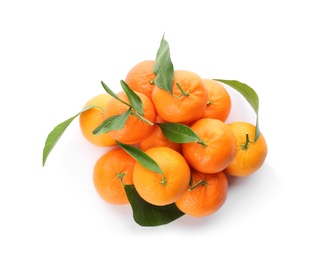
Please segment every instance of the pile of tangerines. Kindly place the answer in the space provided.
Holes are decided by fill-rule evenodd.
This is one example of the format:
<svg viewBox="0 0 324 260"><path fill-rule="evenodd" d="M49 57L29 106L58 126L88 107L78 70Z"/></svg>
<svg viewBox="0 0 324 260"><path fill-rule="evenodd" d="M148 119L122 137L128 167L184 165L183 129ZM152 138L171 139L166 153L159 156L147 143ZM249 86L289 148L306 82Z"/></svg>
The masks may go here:
<svg viewBox="0 0 324 260"><path fill-rule="evenodd" d="M94 186L100 197L108 203L120 205L131 204L136 222L144 226L154 226L168 223L185 214L195 217L209 216L219 210L226 201L228 186L227 175L245 177L257 171L263 164L267 155L267 145L264 137L258 130L257 125L242 121L226 123L232 107L231 96L222 83L213 79L203 79L197 74L191 71L173 69L167 44L163 37L156 59L142 61L131 68L121 83L122 90L115 94L105 83L101 82L107 93L100 94L90 99L79 114L79 123L82 134L88 141L97 146L110 148L95 163L93 171L93 180ZM57 141L54 137L55 142L47 141L47 155Z"/></svg>

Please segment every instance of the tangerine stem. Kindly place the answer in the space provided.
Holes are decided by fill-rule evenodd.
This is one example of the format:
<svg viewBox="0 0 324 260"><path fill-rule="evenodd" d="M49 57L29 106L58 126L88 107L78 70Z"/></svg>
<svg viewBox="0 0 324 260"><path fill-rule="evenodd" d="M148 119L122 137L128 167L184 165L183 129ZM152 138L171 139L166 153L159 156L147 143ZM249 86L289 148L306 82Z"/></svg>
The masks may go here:
<svg viewBox="0 0 324 260"><path fill-rule="evenodd" d="M174 96L172 97L179 98L183 96L189 96L189 91L187 91L185 92L182 88L178 82L176 84L180 91L181 92L179 96L176 96L172 94Z"/></svg>
<svg viewBox="0 0 324 260"><path fill-rule="evenodd" d="M167 180L165 178L163 173L162 178L162 180L160 181L163 187L164 186L167 184Z"/></svg>
<svg viewBox="0 0 324 260"><path fill-rule="evenodd" d="M120 181L123 186L124 186L123 181L122 182L123 177L128 173L126 172L118 172L116 175L117 179L118 177Z"/></svg>
<svg viewBox="0 0 324 260"><path fill-rule="evenodd" d="M199 181L194 185L189 188L189 191L191 191L197 187L197 186L202 185L206 186L208 183L206 181L202 180Z"/></svg>
<svg viewBox="0 0 324 260"><path fill-rule="evenodd" d="M250 134L246 133L246 139L245 143L241 145L241 146L243 150L247 150L248 149L248 145L249 143L253 143L256 141L253 142L249 140L249 135Z"/></svg>
<svg viewBox="0 0 324 260"><path fill-rule="evenodd" d="M199 139L201 140L196 141L196 143L202 145L205 149L207 147L207 143L203 140Z"/></svg>

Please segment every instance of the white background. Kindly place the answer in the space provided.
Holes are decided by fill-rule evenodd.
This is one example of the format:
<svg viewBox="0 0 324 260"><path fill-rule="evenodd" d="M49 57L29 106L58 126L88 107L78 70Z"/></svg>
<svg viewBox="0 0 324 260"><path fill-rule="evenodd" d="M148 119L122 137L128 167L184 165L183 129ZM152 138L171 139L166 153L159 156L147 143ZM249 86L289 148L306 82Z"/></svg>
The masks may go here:
<svg viewBox="0 0 324 260"><path fill-rule="evenodd" d="M0 5L0 111L1 115L0 229L0 259L111 259L113 254L118 259L137 257L144 259L170 259L175 252L182 259L317 259L324 259L323 244L324 220L323 207L324 190L323 153L323 71L324 50L323 29L324 19L321 1L146 1L142 0L132 1L11 1L1 0ZM95 192L92 182L92 169L95 162L107 149L94 147L81 136L77 119L72 122L49 156L46 165L42 168L42 152L47 134L59 123L79 112L88 99L102 92L101 80L116 91L120 89L119 82L136 63L146 59L154 59L163 33L170 46L172 59L175 69L191 70L206 78L236 79L250 85L258 93L260 101L260 127L268 143L268 156L262 168L250 177L243 179L230 179L230 186L226 203L215 215L199 219L185 216L165 226L146 228L139 226L133 221L130 207L109 205L103 202ZM255 121L255 117L250 108L236 92L230 90L233 101L233 109L229 121L238 119Z"/></svg>

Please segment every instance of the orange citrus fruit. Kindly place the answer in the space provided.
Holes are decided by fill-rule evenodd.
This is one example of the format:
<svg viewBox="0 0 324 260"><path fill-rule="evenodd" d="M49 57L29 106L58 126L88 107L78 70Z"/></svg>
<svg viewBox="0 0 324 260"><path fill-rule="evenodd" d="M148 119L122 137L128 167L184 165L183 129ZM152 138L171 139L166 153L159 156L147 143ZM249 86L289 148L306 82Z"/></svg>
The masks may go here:
<svg viewBox="0 0 324 260"><path fill-rule="evenodd" d="M100 197L105 201L112 204L122 205L123 204L128 204L129 202L123 185L128 185L133 184L132 176L133 172L133 168L136 160L123 150L121 148L117 148L107 152L99 158L95 164L93 172L93 180L94 186Z"/></svg>
<svg viewBox="0 0 324 260"><path fill-rule="evenodd" d="M153 71L153 69L155 61L153 60L145 60L143 61L138 63L133 67L131 69L126 76L125 81L132 90L135 91L142 93L146 95L151 99L152 91L155 85L153 80L157 77L156 76Z"/></svg>
<svg viewBox="0 0 324 260"><path fill-rule="evenodd" d="M113 130L109 132L110 135L113 139L123 143L130 144L136 144L140 142L146 138L151 134L154 129L154 125L156 119L156 112L153 104L149 98L146 95L139 92L134 92L141 98L144 113L143 117L150 122L154 124L152 125L147 122L139 118L133 114L129 116L125 124L121 129L117 130ZM130 107L114 98L109 100L105 109L104 118L106 119L126 112ZM128 97L124 91L120 91L117 95L119 98L127 103L129 103Z"/></svg>
<svg viewBox="0 0 324 260"><path fill-rule="evenodd" d="M165 137L161 129L158 125L155 125L154 128L153 132L147 138L142 141L138 143L138 147L142 150L145 151L153 147L168 147L178 152L181 152L181 147L182 147L180 143L176 143L171 141ZM156 123L162 123L166 121L162 120L158 115L157 118Z"/></svg>
<svg viewBox="0 0 324 260"><path fill-rule="evenodd" d="M144 152L155 161L159 165L163 172L162 174L151 171L143 167L140 163L136 162L133 171L133 177L134 187L142 198L149 203L159 206L167 205L173 203L179 199L186 190L190 180L190 169L186 161L182 155L173 149L166 147L153 147Z"/></svg>
<svg viewBox="0 0 324 260"><path fill-rule="evenodd" d="M219 172L214 174L210 174L202 173L196 170L192 170L191 175L191 184L186 191L178 201L176 201L177 208L186 214L196 217L200 217L207 216L213 214L220 209L225 202L227 197L228 183L227 177L223 172Z"/></svg>
<svg viewBox="0 0 324 260"><path fill-rule="evenodd" d="M229 115L231 110L231 98L225 87L218 82L214 80L208 79L203 79L203 81L207 89L208 93L208 100L206 106L206 108L202 116L202 118L213 118L218 119L224 122L225 122Z"/></svg>
<svg viewBox="0 0 324 260"><path fill-rule="evenodd" d="M195 169L204 173L214 173L222 171L227 167L234 157L236 152L236 140L235 136L229 127L223 122L221 120L208 118L203 118L196 121L191 125L191 129L198 135L201 141L182 144L182 152L189 165Z"/></svg>
<svg viewBox="0 0 324 260"><path fill-rule="evenodd" d="M205 109L208 98L207 91L205 85L199 75L193 72L184 70L174 70L174 78L172 88L172 95L165 90L155 86L152 93L152 99L158 115L160 115L162 119L169 122L186 123L186 124L192 122L201 117ZM180 91L179 86L182 88L182 92Z"/></svg>
<svg viewBox="0 0 324 260"><path fill-rule="evenodd" d="M235 176L242 177L247 176L253 173L259 169L263 164L266 158L268 150L266 140L261 132L258 139L254 143L255 133L255 126L248 122L232 122L227 124L234 134L236 138L237 142L237 151L235 156L231 163L225 168L224 172L230 175ZM247 138L251 142L247 142Z"/></svg>
<svg viewBox="0 0 324 260"><path fill-rule="evenodd" d="M108 147L115 145L115 142L108 133L106 133L99 135L95 135L91 132L103 122L104 118L104 110L108 101L112 98L109 94L98 94L92 98L85 104L83 108L85 108L91 105L96 106L84 112L79 115L79 124L81 131L82 135L91 143L99 146Z"/></svg>

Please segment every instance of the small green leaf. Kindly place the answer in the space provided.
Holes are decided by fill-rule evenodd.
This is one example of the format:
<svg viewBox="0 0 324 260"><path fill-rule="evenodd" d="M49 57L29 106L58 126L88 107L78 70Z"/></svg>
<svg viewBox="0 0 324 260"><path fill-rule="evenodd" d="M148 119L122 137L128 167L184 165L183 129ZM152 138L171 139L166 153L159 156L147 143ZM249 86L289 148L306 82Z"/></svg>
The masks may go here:
<svg viewBox="0 0 324 260"><path fill-rule="evenodd" d="M127 120L131 113L131 109L128 109L128 110L121 114L110 117L103 121L98 127L94 129L92 133L96 135L109 132L109 131L116 130L120 130L125 124Z"/></svg>
<svg viewBox="0 0 324 260"><path fill-rule="evenodd" d="M118 141L115 143L125 151L137 161L145 168L151 171L161 174L163 174L163 172L162 170L156 162L144 152L138 148L134 146L122 143Z"/></svg>
<svg viewBox="0 0 324 260"><path fill-rule="evenodd" d="M129 100L130 104L138 114L143 115L143 109L142 102L140 98L128 85L125 81L121 80L121 85L127 96Z"/></svg>
<svg viewBox="0 0 324 260"><path fill-rule="evenodd" d="M133 185L125 185L124 188L126 192L129 201L132 208L134 221L141 226L155 226L164 225L169 223L179 218L185 214L178 209L175 203L170 204L165 206L156 206L149 203L142 199L138 193Z"/></svg>
<svg viewBox="0 0 324 260"><path fill-rule="evenodd" d="M164 34L161 40L159 49L158 49L154 65L153 72L156 74L155 83L158 87L165 90L169 93L172 94L172 86L174 78L174 69L173 64L170 57L170 50L168 42L164 39Z"/></svg>
<svg viewBox="0 0 324 260"><path fill-rule="evenodd" d="M43 156L42 160L43 166L44 166L47 159L50 153L62 135L66 129L75 118L82 113L96 106L92 105L85 107L84 109L74 116L57 125L49 134L46 139L44 148L43 149Z"/></svg>
<svg viewBox="0 0 324 260"><path fill-rule="evenodd" d="M259 99L257 94L253 88L244 83L242 83L236 80L231 80L213 79L215 80L226 84L233 88L243 95L245 99L246 99L256 113L256 124L255 141L259 138L260 134L260 131L258 121Z"/></svg>
<svg viewBox="0 0 324 260"><path fill-rule="evenodd" d="M113 97L126 105L130 107L130 106L131 105L126 102L120 99L103 81L101 81L101 83L106 92Z"/></svg>
<svg viewBox="0 0 324 260"><path fill-rule="evenodd" d="M196 142L201 140L199 136L189 127L185 125L177 123L168 122L166 123L157 123L161 129L166 138L173 142L178 143L183 143Z"/></svg>

